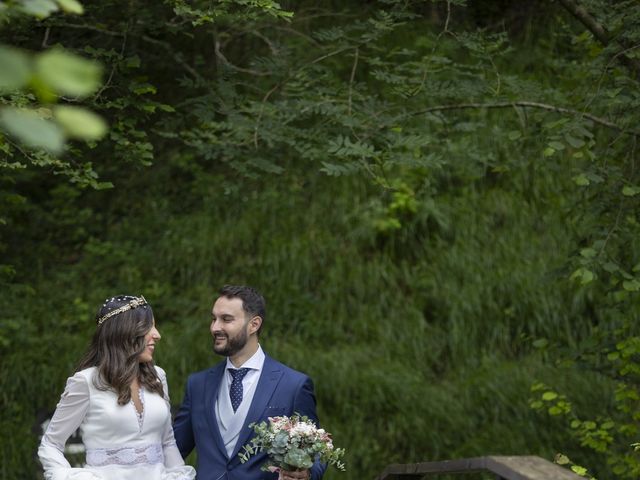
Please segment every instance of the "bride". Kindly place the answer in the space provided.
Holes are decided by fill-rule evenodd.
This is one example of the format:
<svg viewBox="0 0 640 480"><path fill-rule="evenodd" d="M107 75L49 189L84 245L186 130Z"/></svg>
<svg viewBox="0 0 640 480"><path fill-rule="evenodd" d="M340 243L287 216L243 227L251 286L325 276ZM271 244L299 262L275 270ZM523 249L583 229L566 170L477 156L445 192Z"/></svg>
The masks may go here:
<svg viewBox="0 0 640 480"><path fill-rule="evenodd" d="M74 375L67 380L67 384L39 447L38 455L43 466L46 480L194 480L196 471L191 467L186 466L176 446L172 429L168 390L165 372L153 364L153 352L161 335L156 328L151 307L143 297L121 295L109 299L101 306L96 317L97 328L90 346ZM86 449L86 467L73 469L63 455L65 442L79 427Z"/></svg>

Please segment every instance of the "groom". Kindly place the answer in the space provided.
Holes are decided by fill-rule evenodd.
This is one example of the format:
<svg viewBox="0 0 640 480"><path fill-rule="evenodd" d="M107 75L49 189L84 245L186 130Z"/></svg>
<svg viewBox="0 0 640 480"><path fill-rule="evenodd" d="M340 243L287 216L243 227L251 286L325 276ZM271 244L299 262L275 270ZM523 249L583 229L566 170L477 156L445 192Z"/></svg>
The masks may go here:
<svg viewBox="0 0 640 480"><path fill-rule="evenodd" d="M174 423L174 434L180 452L184 458L195 448L197 452L197 480L276 480L278 474L261 471L260 467L266 460L266 453L257 454L242 465L238 454L254 435L248 424L264 421L269 417L299 413L318 423L312 380L308 377L278 362L264 353L258 339L266 315L264 298L253 288L245 286L225 286L220 291L220 295L213 305L210 329L214 352L228 358L211 368L191 375L188 379L184 399ZM281 472L281 478L285 480L321 480L326 466L316 461L310 470Z"/></svg>

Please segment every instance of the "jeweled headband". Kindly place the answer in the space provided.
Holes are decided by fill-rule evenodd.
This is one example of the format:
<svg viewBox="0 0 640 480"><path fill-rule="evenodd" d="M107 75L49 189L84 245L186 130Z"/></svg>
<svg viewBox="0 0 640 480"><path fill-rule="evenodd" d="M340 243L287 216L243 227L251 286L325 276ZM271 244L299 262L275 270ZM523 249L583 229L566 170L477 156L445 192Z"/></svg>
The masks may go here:
<svg viewBox="0 0 640 480"><path fill-rule="evenodd" d="M128 303L117 308L107 313L101 317L97 319L97 323L99 326L106 320L116 315L131 309L139 308L137 307L148 305L148 303L144 297L140 296L141 297L133 297ZM104 306L111 301L115 300L119 297L113 297L105 302Z"/></svg>

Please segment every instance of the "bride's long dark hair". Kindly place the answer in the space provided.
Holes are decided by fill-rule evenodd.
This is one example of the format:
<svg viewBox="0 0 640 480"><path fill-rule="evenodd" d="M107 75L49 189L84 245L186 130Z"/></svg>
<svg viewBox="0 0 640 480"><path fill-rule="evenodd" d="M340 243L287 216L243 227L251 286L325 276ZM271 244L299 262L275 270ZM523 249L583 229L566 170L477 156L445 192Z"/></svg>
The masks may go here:
<svg viewBox="0 0 640 480"><path fill-rule="evenodd" d="M139 357L146 347L145 336L154 325L153 313L150 305L146 304L119 313L108 318L99 324L88 349L79 363L77 371L94 366L98 368L98 374L94 378L94 385L101 390L114 390L118 397L118 404L127 404L131 399L131 384L136 377L141 386L162 396L164 395L162 383L157 374L153 362L140 362ZM136 299L136 297L121 295L109 299L102 305L96 316L96 320Z"/></svg>

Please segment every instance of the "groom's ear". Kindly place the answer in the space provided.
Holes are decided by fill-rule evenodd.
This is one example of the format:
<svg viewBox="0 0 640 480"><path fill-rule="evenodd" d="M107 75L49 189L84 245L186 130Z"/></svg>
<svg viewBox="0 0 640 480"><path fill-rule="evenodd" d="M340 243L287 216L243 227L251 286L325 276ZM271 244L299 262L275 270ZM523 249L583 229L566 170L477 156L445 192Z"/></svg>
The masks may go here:
<svg viewBox="0 0 640 480"><path fill-rule="evenodd" d="M250 328L250 329L249 333L252 334L257 332L262 324L262 317L258 316L254 316L254 318L253 316L249 322Z"/></svg>

